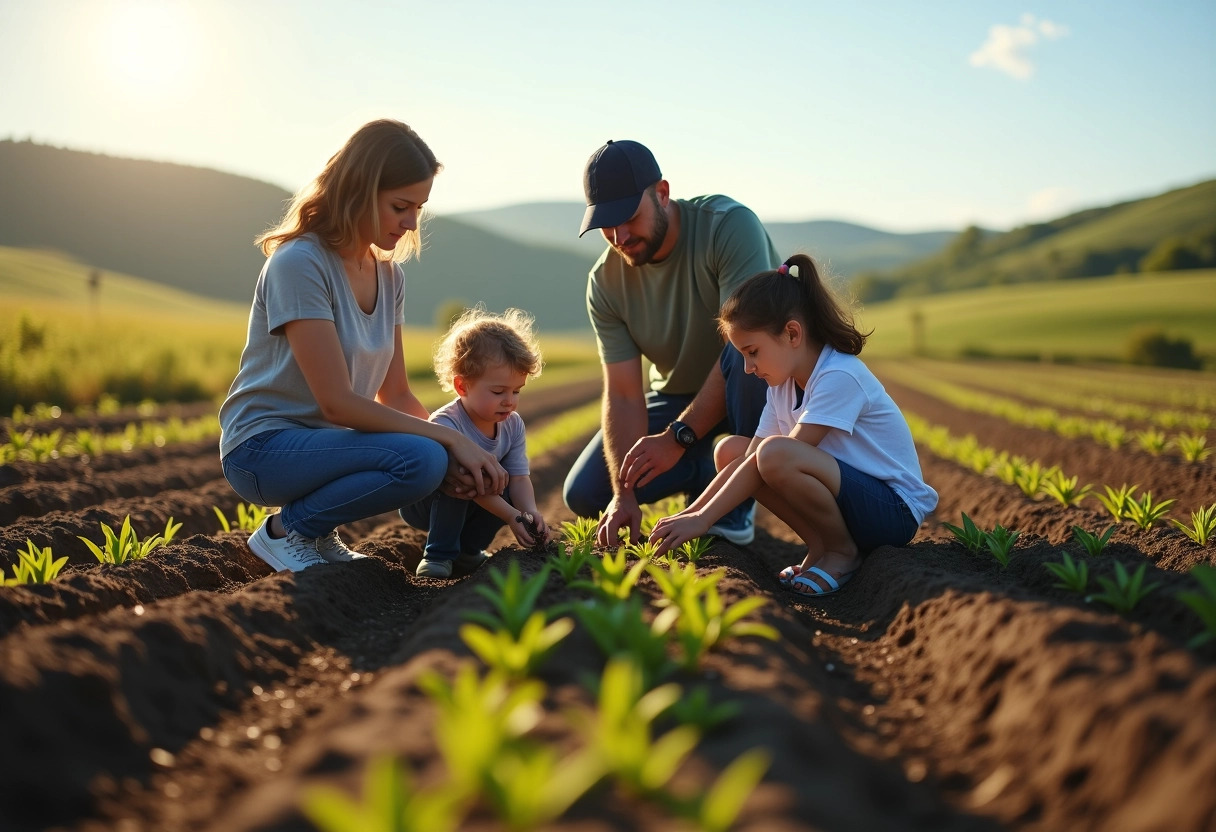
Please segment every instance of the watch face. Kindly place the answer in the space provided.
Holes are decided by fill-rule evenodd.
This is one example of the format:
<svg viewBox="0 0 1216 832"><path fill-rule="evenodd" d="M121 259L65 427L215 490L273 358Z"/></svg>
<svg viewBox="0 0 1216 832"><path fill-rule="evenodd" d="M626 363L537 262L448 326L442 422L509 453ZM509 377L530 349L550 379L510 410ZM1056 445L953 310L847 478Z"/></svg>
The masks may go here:
<svg viewBox="0 0 1216 832"><path fill-rule="evenodd" d="M696 436L692 429L687 426L681 426L675 433L675 437L680 444L688 448L696 442Z"/></svg>

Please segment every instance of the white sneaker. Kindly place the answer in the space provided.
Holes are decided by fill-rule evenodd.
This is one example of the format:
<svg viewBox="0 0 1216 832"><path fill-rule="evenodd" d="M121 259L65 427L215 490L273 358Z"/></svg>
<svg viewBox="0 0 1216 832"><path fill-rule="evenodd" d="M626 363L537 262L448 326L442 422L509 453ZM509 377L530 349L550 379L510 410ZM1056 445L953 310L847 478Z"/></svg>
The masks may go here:
<svg viewBox="0 0 1216 832"><path fill-rule="evenodd" d="M720 537L736 545L743 546L749 545L754 541L755 529L756 503L752 505L741 526L737 524L726 524L721 520L709 528L706 534Z"/></svg>
<svg viewBox="0 0 1216 832"><path fill-rule="evenodd" d="M313 566L326 564L328 562L319 553L316 540L307 538L289 530L284 538L278 539L271 538L268 532L269 517L248 539L248 546L253 553L277 571L285 571L298 572Z"/></svg>
<svg viewBox="0 0 1216 832"><path fill-rule="evenodd" d="M335 529L328 535L315 540L316 549L322 558L329 563L344 563L368 557L350 549L341 539Z"/></svg>

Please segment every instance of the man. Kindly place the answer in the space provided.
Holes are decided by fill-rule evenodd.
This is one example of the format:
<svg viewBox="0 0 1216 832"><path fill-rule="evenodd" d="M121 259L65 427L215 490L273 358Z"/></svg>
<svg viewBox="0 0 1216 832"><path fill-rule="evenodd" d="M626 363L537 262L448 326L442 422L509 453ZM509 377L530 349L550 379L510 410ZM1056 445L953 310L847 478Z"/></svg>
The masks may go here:
<svg viewBox="0 0 1216 832"><path fill-rule="evenodd" d="M715 320L721 303L748 278L781 263L765 229L753 212L728 197L716 195L674 200L650 150L635 141L610 141L590 156L583 175L587 207L579 235L598 227L609 245L590 272L587 293L588 312L596 335L604 376L602 427L580 456L564 484L564 499L572 511L584 517L604 513L597 533L600 545L613 545L624 528L633 542L640 539L641 505L681 492L695 498L714 477L713 439L719 433L753 436L766 398L766 383L744 372L742 356L719 336ZM710 528L710 532L744 546L754 539L754 501L748 500ZM651 361L649 393L643 390L642 357Z"/></svg>

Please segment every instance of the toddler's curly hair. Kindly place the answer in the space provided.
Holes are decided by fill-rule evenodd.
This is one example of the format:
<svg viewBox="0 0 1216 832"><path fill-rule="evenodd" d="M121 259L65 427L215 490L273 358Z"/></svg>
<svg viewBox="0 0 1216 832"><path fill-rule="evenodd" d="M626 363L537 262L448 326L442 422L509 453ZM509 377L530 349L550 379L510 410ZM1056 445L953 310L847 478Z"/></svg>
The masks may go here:
<svg viewBox="0 0 1216 832"><path fill-rule="evenodd" d="M433 364L441 389L448 392L454 392L454 377L459 376L469 379L481 378L491 367L505 365L530 377L539 377L543 365L539 344L533 331L534 317L521 309L510 308L500 315L489 313L480 305L467 310L454 322L435 350Z"/></svg>

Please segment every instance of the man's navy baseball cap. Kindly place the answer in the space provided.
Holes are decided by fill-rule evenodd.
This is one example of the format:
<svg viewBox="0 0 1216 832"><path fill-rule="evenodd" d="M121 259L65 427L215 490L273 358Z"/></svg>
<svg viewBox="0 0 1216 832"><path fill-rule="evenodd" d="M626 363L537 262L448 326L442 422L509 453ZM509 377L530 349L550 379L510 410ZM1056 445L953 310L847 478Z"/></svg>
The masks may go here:
<svg viewBox="0 0 1216 832"><path fill-rule="evenodd" d="M580 230L580 237L589 230L597 228L611 228L625 223L638 209L642 195L646 189L663 178L659 167L651 152L642 144L629 140L609 141L589 157L584 174L584 188L587 206Z"/></svg>

